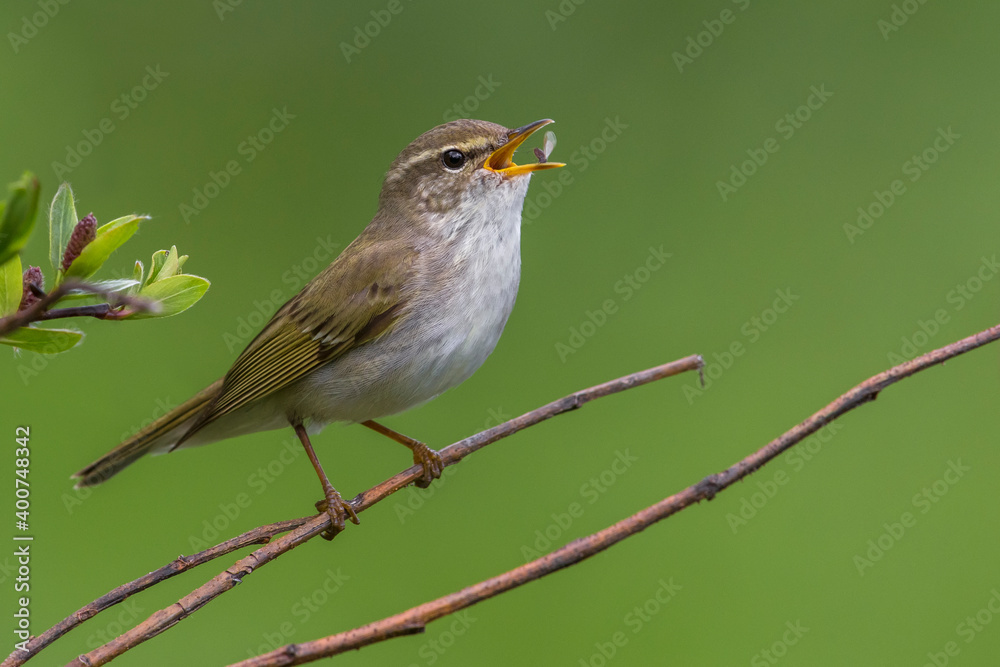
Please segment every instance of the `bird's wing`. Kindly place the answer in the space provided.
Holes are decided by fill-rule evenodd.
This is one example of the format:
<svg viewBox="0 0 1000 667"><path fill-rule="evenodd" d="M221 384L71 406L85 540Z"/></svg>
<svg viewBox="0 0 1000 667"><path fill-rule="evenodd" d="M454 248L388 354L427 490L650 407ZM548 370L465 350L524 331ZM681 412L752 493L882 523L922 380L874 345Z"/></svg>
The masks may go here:
<svg viewBox="0 0 1000 667"><path fill-rule="evenodd" d="M180 441L185 440L207 424L251 402L267 396L359 345L377 338L392 327L406 303L405 289L418 250L403 242L373 242L344 253L322 273L279 309L257 337L244 350L224 378L220 393Z"/></svg>

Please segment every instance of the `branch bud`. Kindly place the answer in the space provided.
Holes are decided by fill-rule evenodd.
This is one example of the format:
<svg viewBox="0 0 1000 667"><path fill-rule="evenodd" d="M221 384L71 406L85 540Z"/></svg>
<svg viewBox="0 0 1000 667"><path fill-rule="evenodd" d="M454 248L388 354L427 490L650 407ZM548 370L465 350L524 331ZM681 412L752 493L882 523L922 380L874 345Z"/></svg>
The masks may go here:
<svg viewBox="0 0 1000 667"><path fill-rule="evenodd" d="M22 298L18 310L20 311L29 307L39 300L39 297L32 291L31 286L35 286L38 290L44 290L44 277L40 268L36 266L30 266L23 274L23 279Z"/></svg>
<svg viewBox="0 0 1000 667"><path fill-rule="evenodd" d="M65 272L76 258L80 255L85 246L96 238L97 219L91 213L79 221L74 228L64 253L61 265L61 270Z"/></svg>

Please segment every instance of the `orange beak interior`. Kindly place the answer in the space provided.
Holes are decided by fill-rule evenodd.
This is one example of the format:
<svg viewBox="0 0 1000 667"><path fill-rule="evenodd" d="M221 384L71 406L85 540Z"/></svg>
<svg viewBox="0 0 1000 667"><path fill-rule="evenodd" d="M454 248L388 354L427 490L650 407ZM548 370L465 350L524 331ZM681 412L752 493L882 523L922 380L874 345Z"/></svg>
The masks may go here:
<svg viewBox="0 0 1000 667"><path fill-rule="evenodd" d="M540 170L562 167L565 163L552 162L530 163L519 165L515 164L512 159L514 152L529 136L542 127L555 121L548 119L543 119L513 130L509 133L507 142L491 154L485 163L484 168L509 177L525 174Z"/></svg>

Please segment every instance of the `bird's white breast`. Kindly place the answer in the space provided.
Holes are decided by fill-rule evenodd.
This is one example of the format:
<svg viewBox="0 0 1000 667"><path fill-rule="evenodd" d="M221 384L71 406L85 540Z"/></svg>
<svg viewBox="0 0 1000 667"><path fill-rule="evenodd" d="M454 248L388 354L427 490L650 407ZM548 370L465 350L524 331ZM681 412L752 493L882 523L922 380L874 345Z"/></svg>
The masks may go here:
<svg viewBox="0 0 1000 667"><path fill-rule="evenodd" d="M472 197L450 213L446 222L453 228L442 236L442 247L431 248L433 274L420 277L427 282L407 308L411 311L382 337L353 350L292 385L280 394L296 403L291 408L318 425L335 421L365 421L400 412L429 400L466 380L479 368L496 346L516 299L520 273L520 214L529 179L524 177L499 189L491 198ZM294 391L297 384L306 391Z"/></svg>

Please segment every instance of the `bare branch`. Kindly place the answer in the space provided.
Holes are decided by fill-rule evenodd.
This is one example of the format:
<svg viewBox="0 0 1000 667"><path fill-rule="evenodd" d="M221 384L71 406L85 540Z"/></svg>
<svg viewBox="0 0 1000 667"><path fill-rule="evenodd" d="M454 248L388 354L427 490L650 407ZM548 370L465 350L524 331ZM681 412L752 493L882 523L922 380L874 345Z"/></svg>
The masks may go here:
<svg viewBox="0 0 1000 667"><path fill-rule="evenodd" d="M309 517L270 524L256 528L208 549L190 556L183 556L160 568L111 591L83 607L39 635L29 640L24 651L17 650L9 656L0 667L15 667L22 664L74 628L102 611L119 603L131 596L165 580L227 554L253 544L266 544L272 537L303 525Z"/></svg>
<svg viewBox="0 0 1000 667"><path fill-rule="evenodd" d="M1000 338L999 325L894 367L863 382L779 437L722 472L713 475L603 530L572 542L550 554L490 579L384 619L343 633L300 644L291 644L254 658L235 663L229 667L271 667L303 664L396 637L423 632L427 623L579 562L702 500L711 500L716 494L764 465L834 419L872 400L885 388L906 377Z"/></svg>
<svg viewBox="0 0 1000 667"><path fill-rule="evenodd" d="M136 627L101 647L73 661L70 665L102 665L134 646L162 632L237 584L257 568L325 531L329 524L329 515L325 512L308 519L301 519L256 529L269 535L287 530L293 522L298 528L244 558L168 608L155 613ZM693 355L579 391L446 447L439 452L445 465L453 465L472 453L494 442L562 413L574 410L595 399L653 382L682 372L700 370L703 365L702 357ZM15 667L22 664L71 629L99 612L152 585L192 567L251 543L255 530L199 554L181 558L146 576L124 585L105 595L30 641L27 652L14 651L0 667ZM356 512L361 512L422 477L422 466L415 465L350 500ZM239 539L240 545L226 547ZM281 526L282 530L269 530Z"/></svg>

